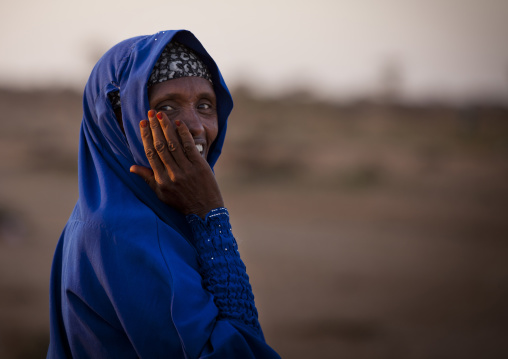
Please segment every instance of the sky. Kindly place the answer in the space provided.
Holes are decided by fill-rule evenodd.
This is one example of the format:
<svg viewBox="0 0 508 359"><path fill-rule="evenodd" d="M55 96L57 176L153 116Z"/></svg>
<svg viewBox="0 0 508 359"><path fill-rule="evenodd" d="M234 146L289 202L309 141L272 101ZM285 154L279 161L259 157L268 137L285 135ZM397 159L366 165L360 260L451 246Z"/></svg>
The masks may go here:
<svg viewBox="0 0 508 359"><path fill-rule="evenodd" d="M439 100L459 103L482 100L501 101L508 104L508 0L318 0L306 1L267 0L247 1L230 0L202 1L181 1L97 0L79 1L69 0L23 1L2 2L0 6L0 87L13 86L24 88L52 86L64 86L82 90L94 64L105 51L118 42L129 37L170 29L189 29L194 33L217 62L228 84L232 88L244 84L259 94L268 96L301 90L309 91L321 98L336 100L387 94L411 101Z"/></svg>

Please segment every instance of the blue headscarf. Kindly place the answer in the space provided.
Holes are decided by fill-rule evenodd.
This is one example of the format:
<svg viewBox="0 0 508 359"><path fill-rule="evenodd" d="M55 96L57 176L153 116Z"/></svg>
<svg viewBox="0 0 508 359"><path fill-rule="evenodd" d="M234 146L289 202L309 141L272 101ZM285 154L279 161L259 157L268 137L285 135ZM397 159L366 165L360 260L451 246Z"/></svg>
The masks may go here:
<svg viewBox="0 0 508 359"><path fill-rule="evenodd" d="M239 353L245 358L264 357L273 352L266 344L262 336L240 322L217 320L218 312L211 294L202 288L196 251L190 242L191 232L184 216L160 201L146 183L128 170L134 164L150 167L142 144L139 125L149 109L147 83L155 63L167 44L173 39L193 50L207 66L212 75L213 87L216 94L219 129L218 135L209 152L207 160L212 168L219 157L224 141L228 116L233 105L231 96L215 63L197 39L188 31L162 31L154 35L137 37L123 41L107 52L96 65L85 88L79 154L79 198L56 248L52 269L50 291L50 345L47 358L84 357L183 357L233 357ZM115 115L107 93L120 91L124 135Z"/></svg>
<svg viewBox="0 0 508 359"><path fill-rule="evenodd" d="M149 106L147 91L147 83L154 66L165 47L172 40L178 41L193 50L207 66L212 75L213 86L217 99L217 107L219 127L218 136L210 148L208 156L208 161L212 169L221 152L227 128L227 119L233 107L232 98L216 64L192 33L184 30L161 31L151 36L136 37L121 42L108 51L98 62L92 72L85 89L83 106L84 114L81 133L79 162L80 194L80 201L87 208L99 208L105 200L116 202L115 194L124 195L119 186L132 192L158 215L162 220L182 233L186 233L181 223L185 221L180 214L160 201L155 194L139 176L129 173L129 168L134 164L150 167L143 148L139 127L139 122L146 117ZM124 135L117 121L107 93L120 90Z"/></svg>

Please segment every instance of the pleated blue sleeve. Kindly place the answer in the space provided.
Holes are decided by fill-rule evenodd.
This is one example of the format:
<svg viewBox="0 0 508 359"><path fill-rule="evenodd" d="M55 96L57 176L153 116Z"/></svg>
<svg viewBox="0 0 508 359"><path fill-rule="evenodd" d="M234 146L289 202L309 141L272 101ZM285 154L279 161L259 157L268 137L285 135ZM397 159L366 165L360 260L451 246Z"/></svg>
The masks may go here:
<svg viewBox="0 0 508 359"><path fill-rule="evenodd" d="M262 339L262 332L258 320L258 316L251 287L244 263L240 258L238 246L232 233L232 229L229 220L229 214L226 208L220 208L210 211L204 219L196 215L188 215L187 219L192 228L193 238L199 255L200 273L203 279L203 287L213 295L214 302L219 311L218 319L238 321L251 329Z"/></svg>
<svg viewBox="0 0 508 359"><path fill-rule="evenodd" d="M207 350L202 357L211 358L280 358L265 342L259 322L253 294L245 266L240 257L238 246L233 235L229 219L229 214L226 208L219 208L210 211L203 220L198 215L188 215L187 219L191 227L195 246L198 252L201 276L204 289L213 295L213 300L218 310L217 321L210 340L212 351Z"/></svg>

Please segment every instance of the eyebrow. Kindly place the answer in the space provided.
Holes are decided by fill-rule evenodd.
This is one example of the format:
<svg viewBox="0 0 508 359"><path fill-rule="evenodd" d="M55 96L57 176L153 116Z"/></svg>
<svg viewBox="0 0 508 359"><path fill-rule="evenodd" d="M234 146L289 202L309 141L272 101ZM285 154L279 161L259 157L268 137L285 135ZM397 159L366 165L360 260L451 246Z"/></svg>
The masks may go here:
<svg viewBox="0 0 508 359"><path fill-rule="evenodd" d="M169 100L178 100L182 98L182 97L186 97L185 95L181 95L177 93L166 93L154 98L150 101L150 103L157 104L164 101ZM204 91L197 94L196 95L197 98L206 98L212 101L216 101L216 96L214 92L215 91Z"/></svg>

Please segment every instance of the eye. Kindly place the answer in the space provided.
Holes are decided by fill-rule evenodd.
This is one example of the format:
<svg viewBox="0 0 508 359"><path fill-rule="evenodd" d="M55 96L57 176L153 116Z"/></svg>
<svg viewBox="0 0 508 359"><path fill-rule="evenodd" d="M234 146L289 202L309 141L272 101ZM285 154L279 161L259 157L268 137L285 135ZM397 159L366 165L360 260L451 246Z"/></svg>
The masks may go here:
<svg viewBox="0 0 508 359"><path fill-rule="evenodd" d="M199 105L198 104L198 109L203 109L205 110L210 109L212 108L210 104L206 103L204 103Z"/></svg>
<svg viewBox="0 0 508 359"><path fill-rule="evenodd" d="M170 111L175 109L169 105L164 105L162 106L161 106L157 109L160 111Z"/></svg>

